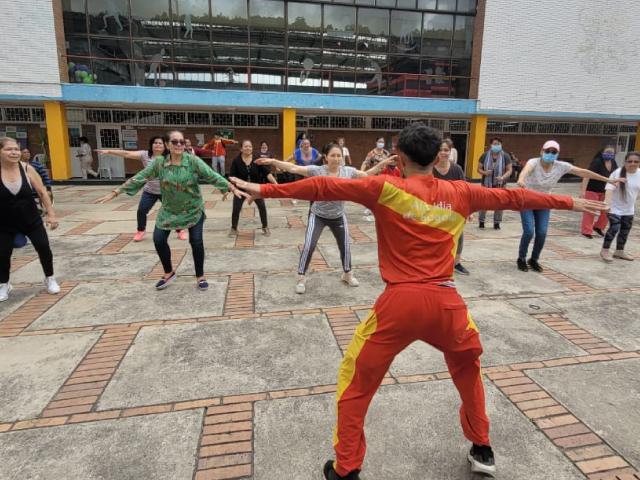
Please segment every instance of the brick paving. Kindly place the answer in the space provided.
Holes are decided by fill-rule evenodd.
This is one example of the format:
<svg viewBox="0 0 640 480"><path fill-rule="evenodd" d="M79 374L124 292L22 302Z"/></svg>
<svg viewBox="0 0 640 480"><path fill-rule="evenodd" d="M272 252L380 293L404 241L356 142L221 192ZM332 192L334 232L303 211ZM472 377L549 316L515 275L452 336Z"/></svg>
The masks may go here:
<svg viewBox="0 0 640 480"><path fill-rule="evenodd" d="M157 318L120 324L81 325L62 328L31 328L32 324L56 304L64 305L64 300L79 284L109 282L113 280L79 280L61 277L63 291L55 297L39 291L16 308L0 311L0 341L9 342L16 337L99 333L99 337L37 416L10 421L0 420L0 438L12 432L56 428L66 429L75 424L119 422L128 417L159 416L186 410L202 412L202 422L198 445L193 452L193 479L255 479L256 402L274 402L282 399L333 394L336 384L308 384L293 388L251 388L251 378L246 378L248 388L235 394L134 406L123 404L121 408L100 409L100 401L143 329L152 327L162 329L172 325L194 326L239 321L264 321L275 318L282 322L304 322L321 315L339 353L344 351L360 318L357 313L369 308L371 303L349 302L349 288L344 286L344 297L333 306L315 307L307 302L320 292L309 291L304 297L293 294L296 265L263 266L260 255L251 250L246 258L251 270L208 273L208 277L227 278L222 314L195 318L185 311L182 318ZM542 382L535 381L528 373L535 370L640 359L640 346L633 350L622 348L570 320L566 312L540 313L527 311L532 326L550 331L578 349L579 354L556 356L550 350L548 358L484 366L485 381L494 386L521 413L523 422L532 422L550 445L575 467L576 477L594 480L639 480L638 465L620 453L620 447L606 437L598 426L579 416L550 393ZM56 197L57 207L65 212L63 222L77 222L73 228L51 237L52 245L61 237L82 237L90 245L92 241L92 229L106 227L115 238L93 252L78 255L94 255L107 260L114 255L131 255L124 250L133 240L133 233L117 222L134 220L135 202L128 198L120 198L105 206L94 206L90 202L104 193L106 188L71 187L62 189ZM245 205L240 221L240 233L230 245L229 250L300 248L307 207L305 202L268 201L270 220L280 219L283 226L271 229L286 231L284 244L258 246L255 240L262 235L255 207ZM470 297L496 302L510 300L539 300L553 305L554 299L607 293L613 296L638 293L640 285L622 281L604 288L597 288L558 270L547 268L542 276L558 285L557 292L537 293L535 280L527 292L501 295L489 292ZM256 312L255 274L290 273L290 308ZM580 220L577 215L563 212L553 216L547 250L577 262L593 262L594 273L603 268L597 257L600 241L592 240L593 254L554 243L554 239L576 235L553 224L554 218ZM206 205L209 214L204 233L223 237L230 224L230 202L209 194ZM131 309L143 311L147 302L154 302L153 283L163 273L159 263L138 278L123 269L117 277L121 283L143 281L148 291L139 291L139 297L128 305ZM363 220L360 206L349 206L353 248L376 248L373 225ZM405 385L450 381L447 371L428 371L407 375L392 375L390 370L383 382L385 388L400 389ZM480 231L472 224L467 227L465 250L473 250L475 240L488 238L509 238L513 240L513 252L505 253L504 263L514 263L518 235ZM338 278L341 273L326 262L323 250L336 247L322 241L311 262L311 272L332 272ZM28 247L15 253L12 270L18 271L38 261ZM174 262L177 266L190 254L188 244L172 240ZM74 219L84 210L84 204L94 212L90 221ZM14 284L14 289L25 289L40 285L38 276L30 283ZM180 345L186 353L183 360L188 383L189 346ZM193 281L192 272L179 269L180 281ZM506 216L505 224L517 225L518 217L511 213ZM631 237L632 254L640 238L636 230ZM14 472L4 471L0 461L0 478L13 478ZM117 216L101 221L102 212L120 212ZM304 357L305 343L290 346ZM54 258L57 265L67 258L64 252ZM12 387L3 385L3 373L0 368L0 390ZM621 393L640 398L640 390ZM151 235L147 235L148 252L153 250ZM363 478L377 478L375 472L365 472ZM468 262L472 282L475 262ZM629 313L629 319L638 318L637 310ZM499 468L509 472L509 465L499 464ZM373 266L355 264L355 273L360 268ZM82 478L71 471L68 478ZM496 445L496 453L500 461L500 446ZM527 273L533 281L538 274ZM563 187L572 193L576 187ZM38 455L28 461L39 462ZM113 472L108 478L120 478ZM372 301L379 292L372 292ZM509 478L507 472L499 478Z"/></svg>

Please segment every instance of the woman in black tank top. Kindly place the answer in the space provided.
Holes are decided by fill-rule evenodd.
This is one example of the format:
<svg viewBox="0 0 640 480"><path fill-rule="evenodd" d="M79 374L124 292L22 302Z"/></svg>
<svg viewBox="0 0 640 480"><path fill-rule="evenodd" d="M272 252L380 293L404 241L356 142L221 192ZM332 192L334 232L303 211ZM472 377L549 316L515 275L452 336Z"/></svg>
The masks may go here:
<svg viewBox="0 0 640 480"><path fill-rule="evenodd" d="M33 190L36 191L47 211L46 222L52 229L57 228L58 224L51 202L40 177L33 168L20 162L20 148L14 139L5 137L0 139L0 301L6 301L12 288L9 281L12 254L14 246L14 239L17 233L22 233L30 239L39 256L45 275L45 285L49 293L54 294L59 293L60 289L53 275L53 259L45 227L41 218L33 196Z"/></svg>

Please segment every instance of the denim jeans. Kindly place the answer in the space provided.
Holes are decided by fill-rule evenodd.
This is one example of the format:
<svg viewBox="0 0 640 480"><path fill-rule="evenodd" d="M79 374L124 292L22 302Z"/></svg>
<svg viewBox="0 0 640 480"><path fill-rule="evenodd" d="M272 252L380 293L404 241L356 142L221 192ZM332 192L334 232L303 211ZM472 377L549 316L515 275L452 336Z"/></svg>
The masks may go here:
<svg viewBox="0 0 640 480"><path fill-rule="evenodd" d="M205 254L203 240L203 228L205 217L204 212L199 221L193 226L189 228L189 242L191 245L195 268L196 277L202 277L204 274L204 260ZM171 273L173 270L171 258L171 250L168 243L168 238L171 230L165 230L155 227L153 235L153 239L155 247L163 267L165 273Z"/></svg>
<svg viewBox="0 0 640 480"><path fill-rule="evenodd" d="M545 242L548 228L550 214L550 210L528 210L520 212L522 224L523 232L520 243L519 250L519 259L526 259L528 248L532 238L535 236L533 250L531 255L531 259L538 261Z"/></svg>
<svg viewBox="0 0 640 480"><path fill-rule="evenodd" d="M214 171L217 171L220 175L225 176L225 156L213 156L212 159L212 167Z"/></svg>
<svg viewBox="0 0 640 480"><path fill-rule="evenodd" d="M147 216L151 209L152 209L156 202L161 200L161 195L154 194L144 191L143 190L140 200L137 211L137 231L141 232L146 230L147 220Z"/></svg>

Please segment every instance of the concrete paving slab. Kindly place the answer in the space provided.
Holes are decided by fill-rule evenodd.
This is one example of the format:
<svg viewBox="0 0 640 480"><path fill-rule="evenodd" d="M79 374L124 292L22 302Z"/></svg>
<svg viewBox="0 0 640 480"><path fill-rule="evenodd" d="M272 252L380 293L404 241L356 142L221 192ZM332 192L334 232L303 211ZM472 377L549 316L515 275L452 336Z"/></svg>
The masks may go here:
<svg viewBox="0 0 640 480"><path fill-rule="evenodd" d="M630 359L613 362L587 364L529 371L529 374L576 416L589 426L608 443L625 457L635 468L640 469L640 449L638 449L638 433L640 429L640 417L638 413L638 398L640 398L640 378L638 374L640 367L640 359Z"/></svg>
<svg viewBox="0 0 640 480"><path fill-rule="evenodd" d="M51 241L50 244L54 257L65 256L71 256L81 254L88 254L96 252L105 246L111 241L117 237L116 235L94 235L89 237L85 236L64 236L58 237ZM37 255L37 254L31 243L22 250L31 255Z"/></svg>
<svg viewBox="0 0 640 480"><path fill-rule="evenodd" d="M137 223L135 219L135 213L133 212L122 218L132 218L132 220L104 221L95 227L84 233L87 234L94 235L97 234L120 234L125 233L134 234L137 230ZM96 215L95 221L100 221L99 215ZM153 227L153 220L148 227Z"/></svg>
<svg viewBox="0 0 640 480"><path fill-rule="evenodd" d="M484 262L490 261L492 262L511 261L517 257L517 252L519 239L509 238L481 238L483 239L465 240L464 242L462 255L463 261ZM545 252L545 257L557 257L558 255L553 252Z"/></svg>
<svg viewBox="0 0 640 480"><path fill-rule="evenodd" d="M530 315L537 314L562 313L561 309L554 306L550 303L539 298L525 298L523 299L513 299L507 300L507 302L523 312Z"/></svg>
<svg viewBox="0 0 640 480"><path fill-rule="evenodd" d="M296 246L304 244L306 229L300 228L282 228L271 230L271 236L264 236L257 232L255 238L255 245L258 246L289 245ZM321 245L328 244L335 244L336 242L329 229L325 229L321 235L318 243Z"/></svg>
<svg viewBox="0 0 640 480"><path fill-rule="evenodd" d="M223 321L209 324L164 326L143 328L100 400L98 408L103 409L203 398L222 395L240 394L335 383L341 354L325 317L317 315L291 318L270 318Z"/></svg>
<svg viewBox="0 0 640 480"><path fill-rule="evenodd" d="M195 279L180 278L166 290L159 291L154 288L154 281L140 282L125 282L90 284L81 284L50 309L29 327L30 330L127 323L151 320L162 320L203 317L222 315L223 311L228 278L208 278L209 289L203 292L197 289Z"/></svg>
<svg viewBox="0 0 640 480"><path fill-rule="evenodd" d="M458 418L458 396L451 382L443 381L424 384L384 386L373 399L366 425L368 450L361 476L362 480L385 479L428 480L456 480L478 478L470 473L466 457L469 445L462 435ZM321 478L321 467L327 459L335 457L332 448L332 432L335 403L333 394L255 403L255 479L292 478L303 480ZM546 437L491 385L486 385L487 409L492 422L492 439L499 476L511 480L530 480L534 475L537 480L571 480L584 478L577 470Z"/></svg>
<svg viewBox="0 0 640 480"><path fill-rule="evenodd" d="M2 320L22 306L25 303L36 295L42 289L38 287L34 288L18 288L14 287L7 300L3 302L0 302L0 320Z"/></svg>
<svg viewBox="0 0 640 480"><path fill-rule="evenodd" d="M351 257L353 269L361 266L378 266L378 243L369 243L355 244L351 243ZM342 266L339 250L334 240L334 245L322 245L319 248L328 264L330 266L334 268L341 268Z"/></svg>
<svg viewBox="0 0 640 480"><path fill-rule="evenodd" d="M83 223L82 221L73 220L68 217L63 217L65 218L60 219L60 224L58 228L54 230L48 229L47 233L49 237L60 237L67 234L70 231Z"/></svg>
<svg viewBox="0 0 640 480"><path fill-rule="evenodd" d="M256 312L278 311L295 309L372 304L385 287L379 275L377 268L355 268L354 273L360 283L359 287L348 287L340 281L341 271L329 271L317 272L307 275L306 291L305 295L297 295L294 290L297 276L294 272L270 275L256 274L255 279Z"/></svg>
<svg viewBox="0 0 640 480"><path fill-rule="evenodd" d="M225 250L217 249L210 249L206 252L205 263L204 267L206 272L243 272L266 271L288 270L297 268L299 257L299 250L295 247L258 248ZM189 254L182 260L180 272L192 272L194 268L193 257Z"/></svg>
<svg viewBox="0 0 640 480"><path fill-rule="evenodd" d="M584 259L554 259L544 260L543 264L547 265L554 270L559 271L594 288L602 288L629 287L640 286L640 269L637 262L632 262L621 260L616 260L611 264L607 264L598 258L586 258Z"/></svg>
<svg viewBox="0 0 640 480"><path fill-rule="evenodd" d="M70 280L85 280L108 279L128 277L145 277L159 261L157 255L150 253L131 253L129 254L101 255L82 255L62 258L57 260L54 256L55 275L59 281ZM12 274L12 283L33 283L42 281L43 276L40 264L36 260L21 268Z"/></svg>
<svg viewBox="0 0 640 480"><path fill-rule="evenodd" d="M564 311L569 320L581 327L611 343L622 350L640 350L640 320L637 313L638 303L637 294L623 293L600 293L596 294L565 297L553 297L546 299L549 303Z"/></svg>
<svg viewBox="0 0 640 480"><path fill-rule="evenodd" d="M203 236L205 251L223 248L226 249L235 247L235 238L230 238L226 235L229 232L220 230L216 231L210 230L204 233ZM123 253L156 251L153 241L152 231L148 231L142 241L138 242L130 242L120 251ZM178 240L177 233L172 232L169 237L169 244L171 248L187 249L190 256L190 245L188 241L188 235L186 241Z"/></svg>
<svg viewBox="0 0 640 480"><path fill-rule="evenodd" d="M564 248L586 255L592 255L597 256L602 248L603 239L595 234L593 239L587 239L581 235L573 237L554 237L550 242ZM628 242L624 249L628 253L637 257L640 257L640 245L634 242ZM615 248L615 245L611 248Z"/></svg>
<svg viewBox="0 0 640 480"><path fill-rule="evenodd" d="M570 343L561 336L526 314L505 302L499 301L482 300L469 303L469 310L479 328L484 351L482 358L483 365L488 366L542 360L584 354L582 350ZM429 345L419 341L414 343L396 357L390 369L391 373L396 376L438 372L447 370L442 353Z"/></svg>
<svg viewBox="0 0 640 480"><path fill-rule="evenodd" d="M5 480L20 478L46 480L104 480L108 479L129 480L147 479L162 480L191 480L195 468L199 437L202 421L202 410L197 410L146 416L12 432L0 436L0 449L3 453L3 460L0 464L0 479Z"/></svg>
<svg viewBox="0 0 640 480"><path fill-rule="evenodd" d="M474 213L474 219L465 226L465 231L470 233L481 239L505 239L509 238L514 239L519 239L522 234L522 225L518 222L505 222L501 223L501 229L496 231L493 227L493 219L492 214L489 214L485 224L485 229L480 229L479 226L477 213ZM514 256L517 256L518 240L514 240L513 243L515 249Z"/></svg>
<svg viewBox="0 0 640 480"><path fill-rule="evenodd" d="M99 332L86 333L60 334L41 336L17 337L0 339L0 423L36 417L45 407L90 348L98 340ZM7 457L3 454L3 462L0 462L0 472ZM0 451L4 451L0 446Z"/></svg>
<svg viewBox="0 0 640 480"><path fill-rule="evenodd" d="M456 284L461 295L466 298L490 295L519 294L534 293L540 294L561 292L567 289L558 283L534 272L522 272L517 269L515 260L516 254L512 262L476 262L466 265L471 272L471 276L456 276Z"/></svg>

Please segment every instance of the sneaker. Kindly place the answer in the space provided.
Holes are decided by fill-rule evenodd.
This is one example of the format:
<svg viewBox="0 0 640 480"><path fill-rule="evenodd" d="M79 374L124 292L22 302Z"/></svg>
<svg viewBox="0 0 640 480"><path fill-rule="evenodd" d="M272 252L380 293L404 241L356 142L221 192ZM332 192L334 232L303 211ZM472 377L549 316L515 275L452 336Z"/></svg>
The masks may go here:
<svg viewBox="0 0 640 480"><path fill-rule="evenodd" d="M342 275L341 280L341 281L345 283L351 287L357 287L360 285L358 280L356 279L352 273L353 272L347 272Z"/></svg>
<svg viewBox="0 0 640 480"><path fill-rule="evenodd" d="M142 241L144 237L146 232L144 231L137 231L133 238L134 243L135 242L139 242Z"/></svg>
<svg viewBox="0 0 640 480"><path fill-rule="evenodd" d="M589 239L593 239L593 235L591 234L582 233L582 236Z"/></svg>
<svg viewBox="0 0 640 480"><path fill-rule="evenodd" d="M268 236L267 237L271 235L270 230L268 227L264 227L262 230L264 236Z"/></svg>
<svg viewBox="0 0 640 480"><path fill-rule="evenodd" d="M604 232L599 228L594 227L593 230L595 232L600 236L603 237L605 236Z"/></svg>
<svg viewBox="0 0 640 480"><path fill-rule="evenodd" d="M541 266L538 262L538 261L533 259L529 259L528 263L529 267L536 272L540 273L543 272L543 268Z"/></svg>
<svg viewBox="0 0 640 480"><path fill-rule="evenodd" d="M206 279L202 279L198 281L198 289L202 291L206 291L209 287L209 285Z"/></svg>
<svg viewBox="0 0 640 480"><path fill-rule="evenodd" d="M607 263L612 263L613 261L609 249L607 249L603 248L602 250L601 248L600 256L604 262L605 261Z"/></svg>
<svg viewBox="0 0 640 480"><path fill-rule="evenodd" d="M229 230L228 237L233 238L231 237L236 237L238 234L238 230L233 228L232 228Z"/></svg>
<svg viewBox="0 0 640 480"><path fill-rule="evenodd" d="M470 273L461 263L457 263L456 265L455 263L454 270L458 273L459 273L463 275L469 275Z"/></svg>
<svg viewBox="0 0 640 480"><path fill-rule="evenodd" d="M483 222L479 222L479 227L480 229L484 229L485 227L485 223Z"/></svg>
<svg viewBox="0 0 640 480"><path fill-rule="evenodd" d="M494 223L494 230L500 230L501 228L499 223Z"/></svg>
<svg viewBox="0 0 640 480"><path fill-rule="evenodd" d="M176 278L176 274L175 272L171 272L167 278L166 276L162 278L156 283L155 288L158 290L162 290L168 287L170 283L172 283Z"/></svg>
<svg viewBox="0 0 640 480"><path fill-rule="evenodd" d="M45 278L44 283L47 289L48 293L54 295L60 293L60 287L57 282L54 276L50 276Z"/></svg>
<svg viewBox="0 0 640 480"><path fill-rule="evenodd" d="M303 279L299 279L297 283L295 288L295 292L298 294L304 294L306 291L306 281L303 277Z"/></svg>
<svg viewBox="0 0 640 480"><path fill-rule="evenodd" d="M187 231L183 229L182 230L178 230L178 238L183 241L187 240Z"/></svg>
<svg viewBox="0 0 640 480"><path fill-rule="evenodd" d="M3 302L7 300L10 292L12 291L12 287L10 283L3 283L1 284L0 285L0 302Z"/></svg>
<svg viewBox="0 0 640 480"><path fill-rule="evenodd" d="M616 250L613 254L613 258L620 259L628 261L634 261L634 257L628 254L623 250Z"/></svg>
<svg viewBox="0 0 640 480"><path fill-rule="evenodd" d="M333 460L330 460L325 463L323 470L325 480L360 480L359 471L355 470L351 472L346 476L339 476L334 468L334 464Z"/></svg>
<svg viewBox="0 0 640 480"><path fill-rule="evenodd" d="M491 446L482 446L474 444L473 445L467 457L471 465L471 471L474 473L479 473L493 477L495 476L496 471L494 455Z"/></svg>
<svg viewBox="0 0 640 480"><path fill-rule="evenodd" d="M519 258L517 261L517 265L518 269L524 272L527 272L529 269L525 260Z"/></svg>

